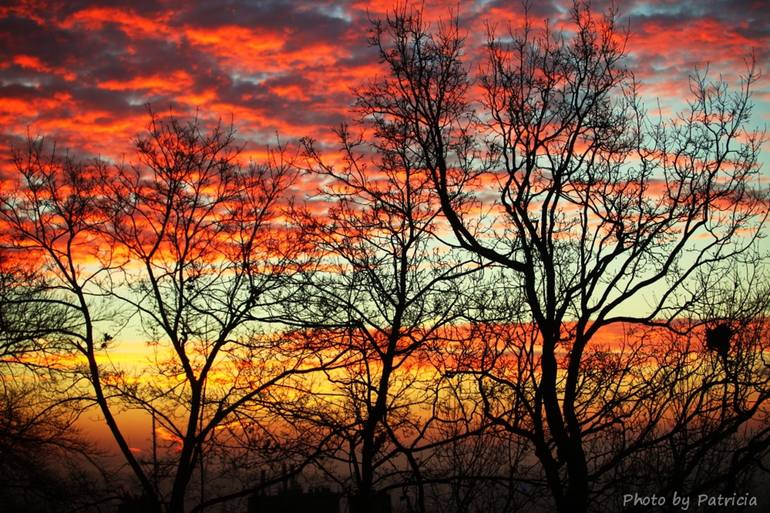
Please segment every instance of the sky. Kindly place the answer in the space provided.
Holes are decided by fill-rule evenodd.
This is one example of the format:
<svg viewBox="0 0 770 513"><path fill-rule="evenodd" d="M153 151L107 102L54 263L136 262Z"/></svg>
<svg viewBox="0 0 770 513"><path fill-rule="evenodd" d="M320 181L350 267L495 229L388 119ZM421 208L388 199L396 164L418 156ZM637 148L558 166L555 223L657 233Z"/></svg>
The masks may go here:
<svg viewBox="0 0 770 513"><path fill-rule="evenodd" d="M61 147L109 159L130 158L132 139L146 127L148 103L155 111L200 112L202 116L232 118L241 137L250 142L245 151L256 156L265 144L307 136L331 142L333 128L352 116L353 90L385 71L366 41L372 19L385 15L394 5L376 1L281 1L156 2L128 1L4 2L0 9L0 165L0 174L8 172L9 149L23 141L27 134L47 137ZM766 1L618 1L619 18L630 27L629 64L640 82L647 106L680 107L688 92L688 75L708 66L713 76L733 80L746 70L745 60L753 53L764 76L755 87L754 126L770 125L770 12ZM425 1L425 16L434 23L454 11L467 35L468 54L475 55L485 42L487 22L504 31L506 24L520 25L523 13L519 2L481 1ZM529 11L535 23L548 18L556 28L563 25L569 7L565 1L533 1ZM766 177L770 163L767 146L762 157ZM146 443L146 431L137 431L133 440ZM135 354L124 348L124 358L136 359L142 348ZM600 12L607 4L597 0L593 5Z"/></svg>
<svg viewBox="0 0 770 513"><path fill-rule="evenodd" d="M27 1L6 3L0 10L0 146L7 160L7 148L29 135L45 135L60 146L109 159L130 155L132 139L146 126L148 103L155 111L200 112L202 116L232 118L241 136L250 142L250 152L275 140L277 134L286 141L303 135L330 141L332 128L351 116L352 89L383 72L375 51L366 44L371 19L384 15L393 5L375 1L293 1L155 2L143 1L67 2ZM680 102L688 91L688 73L708 65L713 75L730 79L745 71L745 61L753 51L760 69L770 77L770 12L765 1L634 1L618 1L619 18L630 26L629 62L642 86L648 106ZM450 10L458 14L467 36L469 55L484 44L487 21L504 30L507 23L520 24L522 10L519 2L481 1L425 1L424 8L429 21L447 17ZM531 2L530 12L534 21L549 19L556 28L564 21L568 4L560 0ZM770 80L764 77L756 86L754 123L761 128L770 121ZM599 12L606 4L597 0L592 6Z"/></svg>

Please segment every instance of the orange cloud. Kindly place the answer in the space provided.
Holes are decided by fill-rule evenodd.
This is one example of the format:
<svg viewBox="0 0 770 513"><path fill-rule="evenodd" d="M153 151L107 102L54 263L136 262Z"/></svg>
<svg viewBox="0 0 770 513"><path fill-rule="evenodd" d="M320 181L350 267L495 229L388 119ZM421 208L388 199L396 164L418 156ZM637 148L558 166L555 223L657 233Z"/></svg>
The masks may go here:
<svg viewBox="0 0 770 513"><path fill-rule="evenodd" d="M174 37L175 33L168 25L168 21L173 15L173 11L169 10L155 17L147 17L136 14L130 10L107 7L89 7L76 12L61 22L61 27L70 29L85 30L97 30L108 24L115 24L131 38L149 37L158 38L169 38Z"/></svg>
<svg viewBox="0 0 770 513"><path fill-rule="evenodd" d="M178 70L165 75L158 74L147 76L137 76L127 80L109 80L97 83L100 88L115 91L138 90L148 90L151 92L180 92L190 88L193 84L192 77L185 71Z"/></svg>
<svg viewBox="0 0 770 513"><path fill-rule="evenodd" d="M56 68L45 65L40 59L34 56L22 54L14 55L10 62L22 68L29 69L39 73L47 73L60 76L69 82L76 79L76 72L62 68Z"/></svg>
<svg viewBox="0 0 770 513"><path fill-rule="evenodd" d="M0 38L10 50L0 69L0 120L7 135L23 136L29 126L32 133L52 134L63 144L117 159L128 150L131 138L144 128L143 103L161 98L180 112L190 112L197 108L225 117L232 113L242 135L265 143L277 129L284 139L308 135L325 142L334 142L329 129L350 116L351 90L386 72L374 49L367 48L368 19L391 13L397 2L358 1L341 5L286 4L279 14L244 3L229 10L210 10L200 6L119 8L98 5L70 8L44 2L25 1L0 8L0 16L28 22L25 29ZM743 69L743 58L755 49L760 60L769 40L762 30L729 12L673 19L652 2L648 7L653 14L634 14L628 50L651 110L658 95L666 112L675 112L688 92L687 72L710 61L715 72L726 70L730 76ZM472 72L482 55L487 21L503 36L509 24L515 29L523 23L522 9L493 3L468 4L445 1L424 5L424 17L432 28L455 12L460 18L461 32L466 38L466 57ZM530 13L535 27L547 16L555 27L565 27L565 11L551 6L533 6ZM767 81L758 84L756 118L767 119L770 111ZM644 12L645 3L634 12ZM32 79L22 74L34 72ZM169 105L153 105L162 110Z"/></svg>

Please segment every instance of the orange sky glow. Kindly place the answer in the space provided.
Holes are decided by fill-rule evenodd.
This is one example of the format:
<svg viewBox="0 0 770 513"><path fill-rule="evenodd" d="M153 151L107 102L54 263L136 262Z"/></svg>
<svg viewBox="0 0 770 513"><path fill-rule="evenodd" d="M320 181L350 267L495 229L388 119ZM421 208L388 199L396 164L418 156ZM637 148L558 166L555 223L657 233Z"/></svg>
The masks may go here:
<svg viewBox="0 0 770 513"><path fill-rule="evenodd" d="M0 124L5 142L15 143L28 132L54 138L60 145L114 159L131 152L131 140L146 124L146 103L161 111L171 107L184 114L199 109L203 116L233 117L241 135L255 148L271 143L276 130L285 140L308 135L323 141L334 139L329 129L350 116L351 90L382 72L374 50L366 44L370 18L383 15L391 7L385 2L269 2L253 3L235 1L207 6L158 5L153 2L132 2L111 7L59 2L21 2L1 7ZM729 79L745 71L745 61L753 51L760 68L767 68L770 44L767 15L760 2L728 3L624 1L618 16L630 26L629 59L650 108L656 108L656 98L675 107L688 92L688 75L697 67ZM466 34L467 53L471 61L485 42L487 22L501 33L509 22L515 28L522 23L521 10L515 2L481 1L457 2L427 2L424 15L434 23L455 11ZM554 27L565 27L566 2L536 3L530 8L534 22L549 18ZM760 126L770 120L769 83L765 78L757 85L755 121Z"/></svg>
<svg viewBox="0 0 770 513"><path fill-rule="evenodd" d="M375 50L366 44L371 19L386 14L392 6L375 1L226 1L194 6L185 2L139 2L111 2L106 6L67 2L23 1L0 6L0 186L3 190L15 178L8 148L21 145L28 135L43 136L76 153L118 161L132 158L132 141L147 125L147 104L158 112L170 109L185 116L198 111L203 118L232 120L245 147L241 157L264 160L267 146L279 140L292 142L306 135L336 148L332 129L352 116L353 90L384 72ZM658 99L665 111L680 109L689 90L688 74L708 66L714 78L721 74L734 85L752 54L764 75L755 86L753 122L758 128L770 123L770 15L763 1L711 2L657 0L620 2L619 18L629 25L628 64L634 71L649 110L657 109ZM475 66L486 39L488 23L500 31L522 24L521 9L515 1L479 0L472 2L441 1L425 3L425 15L433 24L455 12L465 33L468 65ZM111 362L119 366L132 365L147 358L145 338L137 327L128 327L117 339ZM548 17L554 26L568 29L566 3L559 0L533 3L530 14L536 23ZM133 426L128 435L138 451L147 446L147 416L127 414L122 419ZM296 184L298 192L313 192L318 183L309 179ZM604 334L609 343L623 336L621 326ZM766 149L761 157L767 176L769 164ZM594 2L594 7L601 10L606 2Z"/></svg>

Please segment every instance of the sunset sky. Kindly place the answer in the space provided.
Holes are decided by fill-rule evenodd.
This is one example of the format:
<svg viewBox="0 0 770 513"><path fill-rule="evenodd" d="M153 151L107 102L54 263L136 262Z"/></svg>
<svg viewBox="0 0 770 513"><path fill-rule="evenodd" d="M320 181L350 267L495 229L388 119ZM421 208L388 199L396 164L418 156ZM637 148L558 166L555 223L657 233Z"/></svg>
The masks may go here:
<svg viewBox="0 0 770 513"><path fill-rule="evenodd" d="M385 15L393 6L385 2L287 0L202 2L98 1L49 2L36 0L8 3L0 8L0 179L10 178L9 149L28 136L44 136L76 152L116 160L131 158L131 141L147 125L147 104L157 111L171 109L187 115L198 109L203 117L233 118L240 137L247 141L245 156L259 157L265 144L274 143L277 133L284 142L308 135L322 141L333 141L332 128L351 117L352 90L385 71L367 42L370 20ZM650 111L656 109L659 101L666 113L681 106L689 91L688 76L696 67L735 84L752 53L763 76L755 87L753 124L760 129L770 123L770 11L766 1L619 1L619 18L630 27L628 58ZM466 46L471 66L486 40L488 22L500 30L521 25L522 9L518 1L425 1L425 17L434 23L455 11L466 34ZM536 25L548 18L556 28L565 27L569 3L555 0L533 1L529 11ZM147 349L141 344L128 345L113 357L133 362L142 358ZM138 420L132 443L146 444L147 418ZM766 144L761 157L765 177L770 176L770 152ZM605 1L592 3L597 12L605 7Z"/></svg>
<svg viewBox="0 0 770 513"><path fill-rule="evenodd" d="M27 133L49 136L62 146L113 159L130 152L130 140L146 125L148 102L156 110L173 109L184 114L199 108L203 116L233 117L240 135L250 141L252 151L274 140L276 132L285 140L307 135L328 141L331 128L346 118L352 99L351 89L382 72L374 50L365 43L370 21L392 8L384 2L342 1L239 1L217 2L151 2L143 1L75 2L17 1L0 9L0 135L4 150ZM666 105L688 93L688 73L708 64L714 76L723 73L729 80L745 70L744 60L753 52L764 75L770 74L770 13L764 1L619 1L619 17L630 25L629 55L649 108L656 108L656 96ZM486 38L485 22L491 22L503 30L509 20L515 28L522 20L520 3L479 0L475 2L425 2L426 18L436 21L454 8L467 32L468 54L475 54ZM548 17L557 28L563 24L567 2L533 2L530 11L536 23ZM770 119L770 80L764 77L756 87L754 123L763 127ZM602 9L606 2L593 2L595 10Z"/></svg>

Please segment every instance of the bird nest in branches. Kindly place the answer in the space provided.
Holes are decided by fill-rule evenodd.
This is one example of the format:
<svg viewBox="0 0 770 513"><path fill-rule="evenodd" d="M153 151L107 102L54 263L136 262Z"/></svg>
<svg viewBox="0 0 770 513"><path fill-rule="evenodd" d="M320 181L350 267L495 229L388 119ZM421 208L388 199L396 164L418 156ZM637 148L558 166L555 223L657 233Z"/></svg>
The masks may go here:
<svg viewBox="0 0 770 513"><path fill-rule="evenodd" d="M728 352L730 348L731 340L734 334L733 328L726 322L720 322L706 328L705 337L706 346L709 350L714 351L723 356L727 356Z"/></svg>

